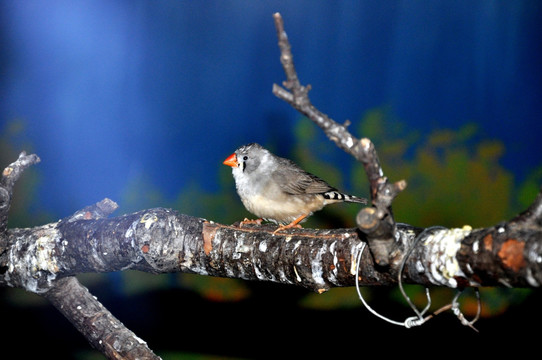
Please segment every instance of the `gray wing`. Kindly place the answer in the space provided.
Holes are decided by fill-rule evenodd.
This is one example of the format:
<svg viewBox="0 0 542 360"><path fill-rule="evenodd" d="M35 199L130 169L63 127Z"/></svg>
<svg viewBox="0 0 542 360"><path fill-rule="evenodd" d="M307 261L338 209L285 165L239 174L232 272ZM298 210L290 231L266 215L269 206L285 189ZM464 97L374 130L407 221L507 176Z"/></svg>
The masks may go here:
<svg viewBox="0 0 542 360"><path fill-rule="evenodd" d="M336 190L335 188L331 187L328 183L316 176L301 169L298 165L287 159L279 158L281 163L275 171L271 175L273 179L280 187L286 193L294 195L313 194L323 193Z"/></svg>

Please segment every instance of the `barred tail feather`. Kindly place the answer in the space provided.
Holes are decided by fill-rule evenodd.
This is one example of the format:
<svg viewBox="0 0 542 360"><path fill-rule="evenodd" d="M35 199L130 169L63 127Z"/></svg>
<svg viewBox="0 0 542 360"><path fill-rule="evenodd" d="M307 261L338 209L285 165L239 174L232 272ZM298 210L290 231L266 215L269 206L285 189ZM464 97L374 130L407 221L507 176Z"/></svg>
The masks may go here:
<svg viewBox="0 0 542 360"><path fill-rule="evenodd" d="M367 199L365 198L361 198L356 196L350 195L345 195L345 201L347 202L358 203L367 204Z"/></svg>
<svg viewBox="0 0 542 360"><path fill-rule="evenodd" d="M341 193L337 191L328 191L323 194L323 195L325 199L341 201L356 203L368 204L367 203L367 199L351 195Z"/></svg>

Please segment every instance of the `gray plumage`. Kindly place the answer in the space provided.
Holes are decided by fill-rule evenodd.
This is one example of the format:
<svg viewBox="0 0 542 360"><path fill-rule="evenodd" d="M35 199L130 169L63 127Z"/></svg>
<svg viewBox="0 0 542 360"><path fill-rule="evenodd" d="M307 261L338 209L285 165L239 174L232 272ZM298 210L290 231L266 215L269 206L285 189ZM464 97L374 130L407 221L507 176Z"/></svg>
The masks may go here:
<svg viewBox="0 0 542 360"><path fill-rule="evenodd" d="M239 147L224 163L232 167L232 172L236 185L237 192L248 211L261 218L282 224L291 224L287 227L294 226L306 217L319 210L331 203L341 202L366 203L366 199L342 193L317 176L305 171L292 161L275 155L256 143L253 143Z"/></svg>

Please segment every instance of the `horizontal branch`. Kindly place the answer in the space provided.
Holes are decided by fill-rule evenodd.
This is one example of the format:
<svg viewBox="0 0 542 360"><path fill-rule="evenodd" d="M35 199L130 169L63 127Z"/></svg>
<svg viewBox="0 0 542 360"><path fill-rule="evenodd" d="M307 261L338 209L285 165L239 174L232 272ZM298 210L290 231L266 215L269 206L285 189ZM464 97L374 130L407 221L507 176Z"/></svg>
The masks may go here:
<svg viewBox="0 0 542 360"><path fill-rule="evenodd" d="M329 230L293 229L287 234L274 234L275 226L269 225L240 227L224 225L185 215L169 209L157 208L108 219L88 220L65 220L34 228L8 230L9 251L0 257L0 264L4 270L0 275L0 285L22 287L30 291L40 293L47 291L57 279L85 272L108 272L130 269L153 273L185 272L238 279L268 281L297 285L321 292L333 287L353 286L355 282L356 257L366 239L357 229L335 229ZM461 286L538 286L542 281L542 272L539 260L542 256L541 231L514 226L473 230L467 227L462 229L429 229L425 231L408 225L397 224L398 242L413 250L404 263L403 281L422 285ZM390 285L397 282L397 272L390 268L377 266L369 252L364 251L359 270L360 285Z"/></svg>

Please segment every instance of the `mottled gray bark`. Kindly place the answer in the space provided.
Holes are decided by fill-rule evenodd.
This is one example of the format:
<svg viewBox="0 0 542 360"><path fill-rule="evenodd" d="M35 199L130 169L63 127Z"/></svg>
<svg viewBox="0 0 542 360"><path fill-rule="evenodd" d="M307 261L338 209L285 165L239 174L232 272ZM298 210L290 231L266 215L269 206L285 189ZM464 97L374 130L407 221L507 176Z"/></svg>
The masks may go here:
<svg viewBox="0 0 542 360"><path fill-rule="evenodd" d="M294 229L285 234L274 234L275 225L228 226L181 214L170 209L156 208L108 219L65 219L55 223L28 229L12 229L7 231L8 250L0 256L0 264L4 270L0 275L0 284L23 288L36 293L47 292L57 279L85 272L110 272L129 269L153 273L184 272L249 280L269 281L302 286L320 292L335 287L355 285L355 258L366 238L358 229ZM413 250L404 263L403 281L425 285L442 285L451 287L508 285L516 287L537 286L542 282L540 258L542 254L540 246L541 230L523 226L516 221L485 229L430 229L419 236L422 230L405 224L397 224L396 240L402 247ZM396 283L399 268L377 266L369 250L365 250L359 269L360 285L388 285Z"/></svg>
<svg viewBox="0 0 542 360"><path fill-rule="evenodd" d="M146 343L127 328L116 318L74 277L69 276L56 280L49 290L43 294L63 315L67 317L77 330L98 350L104 354L109 359L160 359L148 347Z"/></svg>

